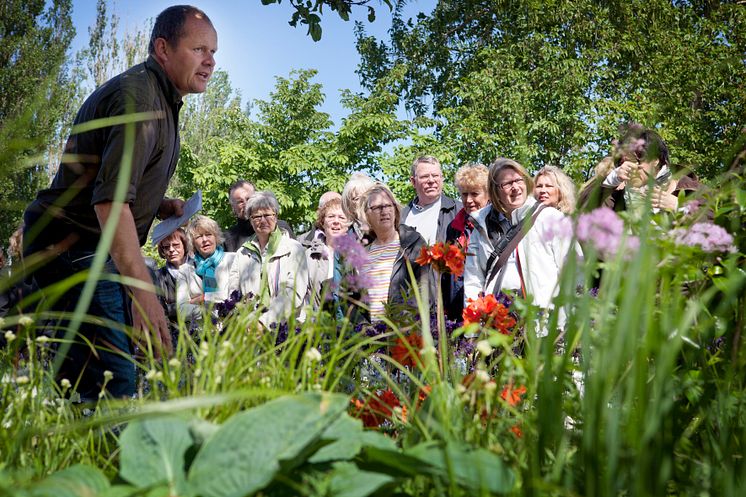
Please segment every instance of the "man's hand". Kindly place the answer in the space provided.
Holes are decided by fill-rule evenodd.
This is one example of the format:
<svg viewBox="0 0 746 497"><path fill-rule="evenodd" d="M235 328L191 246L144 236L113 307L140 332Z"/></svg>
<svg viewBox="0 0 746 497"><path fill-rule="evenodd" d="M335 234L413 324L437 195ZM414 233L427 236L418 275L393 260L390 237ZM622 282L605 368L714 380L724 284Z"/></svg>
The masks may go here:
<svg viewBox="0 0 746 497"><path fill-rule="evenodd" d="M651 202L652 207L664 210L675 211L678 207L678 198L672 194L665 191L656 186L655 188L654 186Z"/></svg>
<svg viewBox="0 0 746 497"><path fill-rule="evenodd" d="M122 204L121 212L117 218L111 218L113 202L95 204L94 208L102 231L109 222L115 223L116 228L113 241L109 251L120 274L141 281L148 289L132 286L130 289L133 299L132 307L133 325L136 334L151 329L156 353L160 358L162 352L166 354L171 353L171 339L164 311L154 292L155 288L150 273L147 268L141 253L134 219L129 204Z"/></svg>
<svg viewBox="0 0 746 497"><path fill-rule="evenodd" d="M185 203L182 199L172 199L164 198L160 205L158 213L158 219L165 219L174 216L179 216L183 215L183 207Z"/></svg>
<svg viewBox="0 0 746 497"><path fill-rule="evenodd" d="M172 349L171 335L165 313L159 301L154 293L144 290L133 290L132 295L132 305L133 327L137 340L141 343L141 347L145 349L144 337L146 333L152 333L152 342L154 351L157 358L170 356Z"/></svg>

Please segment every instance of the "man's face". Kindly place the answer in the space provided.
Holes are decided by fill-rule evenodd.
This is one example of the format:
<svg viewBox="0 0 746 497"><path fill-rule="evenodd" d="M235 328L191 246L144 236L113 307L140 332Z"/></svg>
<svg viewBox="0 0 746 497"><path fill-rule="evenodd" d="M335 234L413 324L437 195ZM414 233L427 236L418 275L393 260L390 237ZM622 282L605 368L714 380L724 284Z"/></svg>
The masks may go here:
<svg viewBox="0 0 746 497"><path fill-rule="evenodd" d="M254 189L250 186L246 185L235 189L230 196L230 202L235 216L239 219L249 220L248 219L244 212L245 203L254 195Z"/></svg>
<svg viewBox="0 0 746 497"><path fill-rule="evenodd" d="M184 25L182 34L175 47L160 39L164 43L156 47L156 52L165 72L182 96L192 93L201 93L205 91L212 74L215 64L214 55L217 50L217 36L216 32L210 23L204 20L189 16Z"/></svg>
<svg viewBox="0 0 746 497"><path fill-rule="evenodd" d="M443 182L441 168L437 165L425 162L421 162L416 166L415 175L410 179L415 189L420 204L428 205L438 200L442 192Z"/></svg>

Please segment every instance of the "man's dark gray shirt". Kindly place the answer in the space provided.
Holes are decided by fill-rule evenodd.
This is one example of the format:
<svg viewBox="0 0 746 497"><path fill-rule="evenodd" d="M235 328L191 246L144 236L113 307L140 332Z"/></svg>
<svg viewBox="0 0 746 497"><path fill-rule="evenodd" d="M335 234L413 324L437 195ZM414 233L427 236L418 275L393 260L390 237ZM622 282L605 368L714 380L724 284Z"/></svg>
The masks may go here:
<svg viewBox="0 0 746 497"><path fill-rule="evenodd" d="M140 244L143 245L175 169L179 154L178 114L182 104L181 96L158 62L151 56L144 63L136 65L97 88L84 103L76 117L74 125L84 124L98 119L117 118L121 123L102 123L103 127L71 135L66 145L65 156L49 189L40 191L35 201L28 207L25 215L26 231L46 213L53 217L36 240L27 240L37 249L43 248L74 233L80 236L79 247L96 247L101 231L94 209L95 204L114 201L117 181L125 161L131 156L131 171L123 201L130 205ZM128 119L137 121L131 124L120 124Z"/></svg>

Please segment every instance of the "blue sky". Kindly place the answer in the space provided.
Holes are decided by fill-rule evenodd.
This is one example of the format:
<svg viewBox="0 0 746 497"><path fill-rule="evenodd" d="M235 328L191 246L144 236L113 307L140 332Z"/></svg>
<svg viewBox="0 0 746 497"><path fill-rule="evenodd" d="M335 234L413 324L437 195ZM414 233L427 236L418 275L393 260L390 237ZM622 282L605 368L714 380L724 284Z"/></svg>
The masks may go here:
<svg viewBox="0 0 746 497"><path fill-rule="evenodd" d="M322 18L323 37L316 43L307 35L305 27L292 28L288 23L293 10L287 0L279 4L263 6L259 0L212 0L192 3L204 10L210 17L218 32L217 67L228 72L233 87L241 90L243 103L254 99L266 99L274 86L276 76L287 77L292 69L318 69L316 81L322 84L327 99L321 109L329 113L337 126L345 112L339 104L339 90L345 88L360 92L358 76L354 72L359 62L359 57L355 48L354 19L364 21L368 32L384 38L391 24L391 14L386 6L374 0L371 4L376 10L377 18L373 23L367 23L367 9L355 7L349 23L342 20L335 13L326 10ZM120 19L119 32L134 31L165 8L178 2L171 0L120 0L109 2L109 12L116 12ZM73 20L77 33L73 46L76 51L88 44L88 29L95 21L97 0L73 0ZM404 10L406 17L415 16L420 11L431 12L436 0L410 0Z"/></svg>

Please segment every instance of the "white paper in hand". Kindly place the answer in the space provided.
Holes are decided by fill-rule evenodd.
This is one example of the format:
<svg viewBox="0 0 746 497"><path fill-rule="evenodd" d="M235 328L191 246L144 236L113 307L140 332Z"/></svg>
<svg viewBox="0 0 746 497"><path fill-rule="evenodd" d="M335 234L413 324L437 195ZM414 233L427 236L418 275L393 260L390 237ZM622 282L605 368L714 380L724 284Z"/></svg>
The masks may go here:
<svg viewBox="0 0 746 497"><path fill-rule="evenodd" d="M172 216L160 222L153 230L152 237L154 246L174 232L181 226L185 224L191 217L202 209L202 194L201 190L197 190L195 194L183 205L183 215L178 217Z"/></svg>

